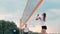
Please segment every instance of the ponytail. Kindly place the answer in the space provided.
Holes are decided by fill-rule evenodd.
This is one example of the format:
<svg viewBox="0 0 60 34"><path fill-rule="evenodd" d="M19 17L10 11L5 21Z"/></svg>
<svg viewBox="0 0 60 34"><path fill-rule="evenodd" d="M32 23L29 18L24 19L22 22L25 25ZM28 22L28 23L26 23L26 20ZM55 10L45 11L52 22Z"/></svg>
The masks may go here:
<svg viewBox="0 0 60 34"><path fill-rule="evenodd" d="M45 20L46 18L46 13L43 13L43 21L47 21Z"/></svg>

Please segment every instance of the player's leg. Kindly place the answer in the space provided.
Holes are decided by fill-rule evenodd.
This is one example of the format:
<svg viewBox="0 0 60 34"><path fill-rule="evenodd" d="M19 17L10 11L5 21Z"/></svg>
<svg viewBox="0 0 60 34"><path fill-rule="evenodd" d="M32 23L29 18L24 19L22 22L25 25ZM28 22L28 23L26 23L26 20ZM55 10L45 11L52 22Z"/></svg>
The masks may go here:
<svg viewBox="0 0 60 34"><path fill-rule="evenodd" d="M46 34L47 27L46 26L42 26L41 34Z"/></svg>
<svg viewBox="0 0 60 34"><path fill-rule="evenodd" d="M41 34L46 34L46 30L44 29L42 29L41 32Z"/></svg>

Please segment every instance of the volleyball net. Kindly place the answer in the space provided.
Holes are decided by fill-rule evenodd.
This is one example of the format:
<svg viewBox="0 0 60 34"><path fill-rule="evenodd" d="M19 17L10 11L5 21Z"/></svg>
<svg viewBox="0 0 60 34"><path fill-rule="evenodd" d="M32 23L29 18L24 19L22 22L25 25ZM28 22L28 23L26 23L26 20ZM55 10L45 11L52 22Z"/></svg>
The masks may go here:
<svg viewBox="0 0 60 34"><path fill-rule="evenodd" d="M22 16L21 21L21 27L23 27L28 21L37 9L41 4L43 0L27 0L27 3Z"/></svg>

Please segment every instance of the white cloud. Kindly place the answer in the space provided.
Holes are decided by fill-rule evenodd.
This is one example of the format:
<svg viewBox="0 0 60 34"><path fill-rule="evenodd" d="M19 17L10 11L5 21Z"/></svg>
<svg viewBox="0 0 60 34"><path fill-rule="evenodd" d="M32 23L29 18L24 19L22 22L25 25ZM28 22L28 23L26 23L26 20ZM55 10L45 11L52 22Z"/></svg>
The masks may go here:
<svg viewBox="0 0 60 34"><path fill-rule="evenodd" d="M0 13L0 20L4 20L7 19L8 20L12 18L14 19L14 18L19 16L17 16L17 12L12 13L14 14L9 14L3 11L3 12Z"/></svg>
<svg viewBox="0 0 60 34"><path fill-rule="evenodd" d="M58 19L57 19L53 21L48 21L48 19L46 23L48 27L52 29L54 33L58 33L56 32L60 33L60 28L59 30L60 26L59 28L60 24L60 18Z"/></svg>
<svg viewBox="0 0 60 34"><path fill-rule="evenodd" d="M49 11L57 15L60 15L60 9L49 9Z"/></svg>
<svg viewBox="0 0 60 34"><path fill-rule="evenodd" d="M60 0L50 0L53 2L60 2Z"/></svg>
<svg viewBox="0 0 60 34"><path fill-rule="evenodd" d="M56 3L60 3L60 0L44 0L46 1Z"/></svg>
<svg viewBox="0 0 60 34"><path fill-rule="evenodd" d="M54 20L59 18L60 16L60 9L48 9L46 13L47 13L47 19L50 20Z"/></svg>
<svg viewBox="0 0 60 34"><path fill-rule="evenodd" d="M48 18L46 25L47 23L47 26L53 29L55 30L52 32L56 32L54 33L59 32L60 32L60 30L58 26L60 26L60 9L48 9L46 13L47 13L47 20Z"/></svg>
<svg viewBox="0 0 60 34"><path fill-rule="evenodd" d="M0 7L0 15L2 11L3 14L4 11L5 13L7 9L4 7Z"/></svg>

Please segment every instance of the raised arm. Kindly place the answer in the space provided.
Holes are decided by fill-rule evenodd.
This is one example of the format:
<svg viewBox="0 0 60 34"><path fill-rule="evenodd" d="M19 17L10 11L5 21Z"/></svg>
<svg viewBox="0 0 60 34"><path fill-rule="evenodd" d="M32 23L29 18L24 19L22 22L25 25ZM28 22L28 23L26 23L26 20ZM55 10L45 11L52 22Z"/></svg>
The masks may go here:
<svg viewBox="0 0 60 34"><path fill-rule="evenodd" d="M40 15L38 14L37 13L36 20L40 19Z"/></svg>

